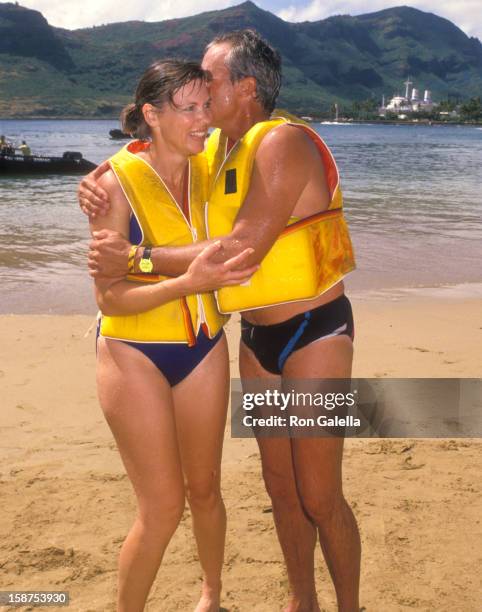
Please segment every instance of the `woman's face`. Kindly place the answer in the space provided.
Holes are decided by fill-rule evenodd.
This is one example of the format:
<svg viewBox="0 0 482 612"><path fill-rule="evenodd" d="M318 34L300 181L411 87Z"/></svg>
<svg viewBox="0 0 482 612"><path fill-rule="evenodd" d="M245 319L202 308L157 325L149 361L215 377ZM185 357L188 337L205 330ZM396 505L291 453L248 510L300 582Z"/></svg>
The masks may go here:
<svg viewBox="0 0 482 612"><path fill-rule="evenodd" d="M203 150L208 128L211 122L210 103L210 97L206 84L198 79L187 84L176 92L173 97L173 104L166 103L160 110L148 104L144 105L144 112L146 120L150 126L153 140L160 138L171 151L186 155L191 155L199 153Z"/></svg>

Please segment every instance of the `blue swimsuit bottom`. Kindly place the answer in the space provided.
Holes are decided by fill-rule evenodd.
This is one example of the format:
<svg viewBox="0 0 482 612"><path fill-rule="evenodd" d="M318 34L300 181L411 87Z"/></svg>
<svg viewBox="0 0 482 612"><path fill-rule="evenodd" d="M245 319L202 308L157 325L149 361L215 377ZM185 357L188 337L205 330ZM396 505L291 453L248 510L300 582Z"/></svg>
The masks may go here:
<svg viewBox="0 0 482 612"><path fill-rule="evenodd" d="M142 352L146 357L150 359L160 372L167 380L171 387L176 385L189 375L214 347L223 335L223 330L220 330L216 336L211 339L206 335L201 327L196 339L196 344L190 348L187 343L137 342L117 339L116 341L123 342ZM99 325L97 331L97 339L99 336Z"/></svg>
<svg viewBox="0 0 482 612"><path fill-rule="evenodd" d="M191 347L184 343L145 343L120 340L140 351L149 358L158 369L165 377L171 386L175 386L188 376L207 355L217 343L223 334L223 330L220 330L214 338L210 339L201 328L196 339L196 344Z"/></svg>

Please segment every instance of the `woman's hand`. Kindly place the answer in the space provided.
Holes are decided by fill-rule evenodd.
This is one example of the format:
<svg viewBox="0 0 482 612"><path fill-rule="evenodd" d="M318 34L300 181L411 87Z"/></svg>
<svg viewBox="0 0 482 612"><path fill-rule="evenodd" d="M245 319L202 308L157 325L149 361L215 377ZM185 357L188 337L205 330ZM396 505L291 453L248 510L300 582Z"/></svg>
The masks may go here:
<svg viewBox="0 0 482 612"><path fill-rule="evenodd" d="M253 265L244 269L240 269L245 263L255 250L251 248L247 248L239 254L221 263L216 263L212 260L221 248L221 241L216 241L208 246L193 260L185 274L183 275L188 286L188 293L201 293L219 288L225 286L229 286L238 285L248 281L251 277L258 269L260 265Z"/></svg>

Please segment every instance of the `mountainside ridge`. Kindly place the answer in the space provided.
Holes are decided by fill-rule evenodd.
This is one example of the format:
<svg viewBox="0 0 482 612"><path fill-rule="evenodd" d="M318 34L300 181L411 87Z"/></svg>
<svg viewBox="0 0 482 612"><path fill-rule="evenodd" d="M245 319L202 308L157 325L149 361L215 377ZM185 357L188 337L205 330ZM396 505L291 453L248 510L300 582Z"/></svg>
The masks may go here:
<svg viewBox="0 0 482 612"><path fill-rule="evenodd" d="M248 1L226 9L159 22L130 21L74 30L51 27L39 12L11 3L0 3L0 116L115 116L121 107L130 100L139 75L153 60L169 56L200 59L205 44L220 32L252 26L279 49L283 57L283 85L279 103L293 111L309 114L337 102L342 104L371 97L389 96L402 88L402 83L409 74L420 90L431 89L435 99L449 96L465 98L482 94L482 45L478 39L469 37L448 20L411 7L399 6L357 16L339 15L313 22L289 23Z"/></svg>

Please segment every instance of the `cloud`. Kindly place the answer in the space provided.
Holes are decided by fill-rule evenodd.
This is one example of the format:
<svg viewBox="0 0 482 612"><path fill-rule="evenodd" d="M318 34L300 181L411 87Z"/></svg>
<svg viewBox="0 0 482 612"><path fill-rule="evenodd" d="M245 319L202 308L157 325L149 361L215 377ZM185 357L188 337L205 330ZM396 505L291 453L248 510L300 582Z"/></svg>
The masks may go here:
<svg viewBox="0 0 482 612"><path fill-rule="evenodd" d="M110 23L133 20L152 21L161 21L173 18L188 16L211 10L216 10L224 8L236 3L231 0L205 0L201 6L197 0L161 0L157 1L149 0L63 0L20 0L20 4L24 7L40 11L51 25L68 29L74 29Z"/></svg>
<svg viewBox="0 0 482 612"><path fill-rule="evenodd" d="M482 0L400 0L400 2L387 0L346 0L342 2L338 0L312 0L303 4L296 2L277 12L278 16L287 21L295 22L320 20L333 15L346 14L354 15L378 11L385 8L402 5L414 7L426 12L430 12L450 20L466 33L471 36L476 36L482 39Z"/></svg>

